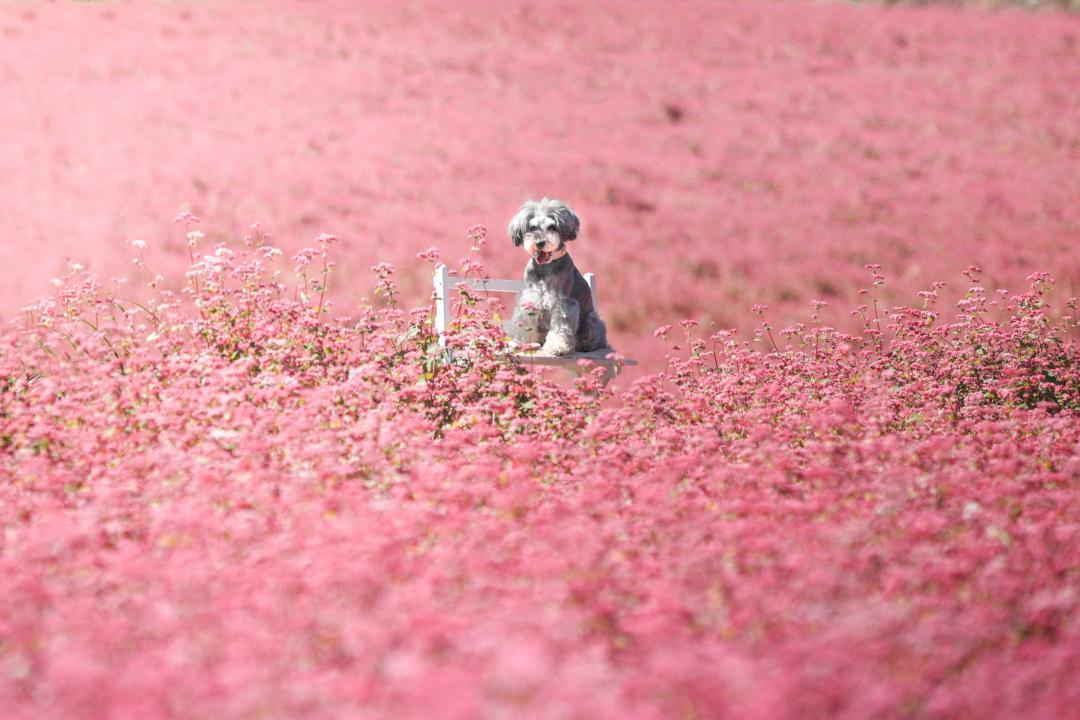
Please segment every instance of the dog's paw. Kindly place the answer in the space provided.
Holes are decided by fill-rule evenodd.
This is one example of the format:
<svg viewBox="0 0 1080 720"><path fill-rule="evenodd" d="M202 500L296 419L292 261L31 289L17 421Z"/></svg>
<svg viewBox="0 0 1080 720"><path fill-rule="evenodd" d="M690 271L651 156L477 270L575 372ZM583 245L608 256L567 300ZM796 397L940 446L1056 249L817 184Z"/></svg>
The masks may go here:
<svg viewBox="0 0 1080 720"><path fill-rule="evenodd" d="M543 353L555 356L563 356L571 354L575 351L575 343L573 337L563 337L549 334L543 346Z"/></svg>

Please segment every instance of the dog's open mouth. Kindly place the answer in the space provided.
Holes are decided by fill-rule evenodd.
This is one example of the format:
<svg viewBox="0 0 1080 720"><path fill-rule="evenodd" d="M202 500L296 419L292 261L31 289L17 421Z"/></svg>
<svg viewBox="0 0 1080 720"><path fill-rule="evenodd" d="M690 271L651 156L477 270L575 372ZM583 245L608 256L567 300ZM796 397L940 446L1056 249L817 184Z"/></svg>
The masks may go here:
<svg viewBox="0 0 1080 720"><path fill-rule="evenodd" d="M544 251L540 251L535 255L535 259L538 264L546 264L551 261L552 256L553 252Z"/></svg>

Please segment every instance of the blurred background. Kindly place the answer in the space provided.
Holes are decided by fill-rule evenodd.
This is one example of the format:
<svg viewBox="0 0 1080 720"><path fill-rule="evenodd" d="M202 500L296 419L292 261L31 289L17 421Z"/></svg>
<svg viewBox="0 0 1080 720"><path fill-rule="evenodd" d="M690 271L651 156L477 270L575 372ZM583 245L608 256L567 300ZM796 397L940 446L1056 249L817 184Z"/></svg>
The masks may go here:
<svg viewBox="0 0 1080 720"><path fill-rule="evenodd" d="M990 286L1018 290L1032 270L1051 271L1064 297L1080 291L1080 17L1043 2L1040 8L787 2L465 0L0 4L0 264L0 317L11 318L73 259L105 276L128 276L133 295L146 290L127 241L144 239L150 268L178 287L188 260L182 230L171 221L182 210L199 215L207 241L238 243L255 220L288 252L310 245L322 231L341 237L331 289L336 315L349 315L372 288L371 264L394 262L409 305L425 304L430 294L430 267L415 254L436 245L449 265L469 254L464 230L480 222L491 230L482 259L493 276L518 276L527 258L506 239L505 225L524 199L546 195L563 198L580 214L584 231L572 249L578 266L599 276L600 303L616 347L656 370L664 351L652 330L685 318L748 331L759 321L749 308L764 302L775 326L809 318L811 299L827 300L826 320L843 326L869 280L864 263L883 265L886 302L916 302L913 293L940 279L962 293L966 266L980 263Z"/></svg>

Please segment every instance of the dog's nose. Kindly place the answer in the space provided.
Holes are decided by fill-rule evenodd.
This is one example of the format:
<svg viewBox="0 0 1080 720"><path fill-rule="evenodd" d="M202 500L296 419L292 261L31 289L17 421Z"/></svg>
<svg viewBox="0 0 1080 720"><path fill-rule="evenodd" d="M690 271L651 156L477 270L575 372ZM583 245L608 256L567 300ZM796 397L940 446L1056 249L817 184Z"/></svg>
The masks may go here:
<svg viewBox="0 0 1080 720"><path fill-rule="evenodd" d="M536 247L540 249L541 249L545 248L547 244L547 240L540 240L536 242Z"/></svg>

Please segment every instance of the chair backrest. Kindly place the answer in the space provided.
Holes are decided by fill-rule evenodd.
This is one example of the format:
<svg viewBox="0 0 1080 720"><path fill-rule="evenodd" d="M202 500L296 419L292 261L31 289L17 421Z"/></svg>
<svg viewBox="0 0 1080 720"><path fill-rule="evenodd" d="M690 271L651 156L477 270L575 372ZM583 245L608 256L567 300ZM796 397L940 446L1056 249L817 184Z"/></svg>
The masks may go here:
<svg viewBox="0 0 1080 720"><path fill-rule="evenodd" d="M450 275L448 266L441 264L434 270L434 287L436 295L436 313L435 326L440 335L444 333L449 325L451 306L451 291L460 284L464 283L474 290L517 294L524 289L524 279L490 279L462 278ZM598 300L594 273L584 273L583 277L591 291L594 308L598 308Z"/></svg>

